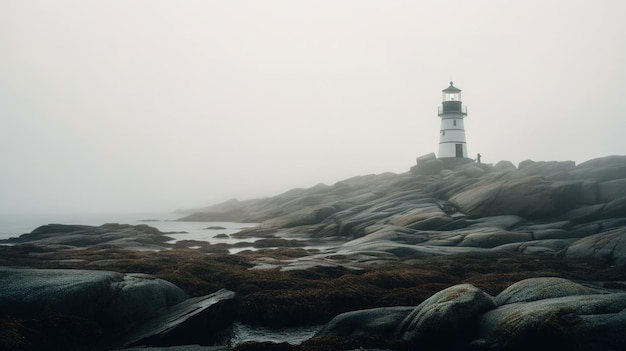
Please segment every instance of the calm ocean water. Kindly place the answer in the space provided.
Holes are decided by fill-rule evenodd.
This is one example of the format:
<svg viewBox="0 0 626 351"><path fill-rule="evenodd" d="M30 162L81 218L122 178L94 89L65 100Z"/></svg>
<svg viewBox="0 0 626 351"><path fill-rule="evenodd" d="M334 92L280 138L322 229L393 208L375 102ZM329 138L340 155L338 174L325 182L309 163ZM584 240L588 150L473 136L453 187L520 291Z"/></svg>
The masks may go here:
<svg viewBox="0 0 626 351"><path fill-rule="evenodd" d="M89 214L0 214L0 239L6 239L12 237L17 237L25 233L29 233L40 226L48 224L75 224L99 226L106 223L137 224L145 224L157 228L163 232L186 232L168 235L178 240L189 239L225 243L236 243L237 239L229 239L213 238L219 234L231 234L237 232L246 227L254 226L257 224L228 222L175 222L182 215L171 213L127 213L121 214L107 213ZM212 227L221 229L206 229Z"/></svg>

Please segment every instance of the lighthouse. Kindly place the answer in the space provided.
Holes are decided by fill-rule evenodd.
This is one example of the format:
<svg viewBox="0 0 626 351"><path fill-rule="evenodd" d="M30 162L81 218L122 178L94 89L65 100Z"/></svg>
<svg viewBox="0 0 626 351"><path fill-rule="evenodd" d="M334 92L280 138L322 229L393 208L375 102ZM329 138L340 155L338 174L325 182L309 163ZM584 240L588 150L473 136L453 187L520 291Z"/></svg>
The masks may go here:
<svg viewBox="0 0 626 351"><path fill-rule="evenodd" d="M438 115L441 119L440 137L438 158L467 158L468 154L464 126L464 119L467 115L467 107L462 105L461 96L461 90L453 86L453 82L450 82L450 86L442 91L443 99L442 105L438 109Z"/></svg>

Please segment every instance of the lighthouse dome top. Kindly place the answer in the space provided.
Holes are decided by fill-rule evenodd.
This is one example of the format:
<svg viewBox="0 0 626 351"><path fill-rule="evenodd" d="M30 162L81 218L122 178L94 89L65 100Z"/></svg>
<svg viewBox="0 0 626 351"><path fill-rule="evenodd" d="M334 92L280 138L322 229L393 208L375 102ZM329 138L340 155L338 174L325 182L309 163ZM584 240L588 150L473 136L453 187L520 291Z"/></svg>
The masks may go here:
<svg viewBox="0 0 626 351"><path fill-rule="evenodd" d="M442 91L442 92L447 93L457 93L461 92L461 90L453 86L453 82L451 80L449 87L443 90Z"/></svg>

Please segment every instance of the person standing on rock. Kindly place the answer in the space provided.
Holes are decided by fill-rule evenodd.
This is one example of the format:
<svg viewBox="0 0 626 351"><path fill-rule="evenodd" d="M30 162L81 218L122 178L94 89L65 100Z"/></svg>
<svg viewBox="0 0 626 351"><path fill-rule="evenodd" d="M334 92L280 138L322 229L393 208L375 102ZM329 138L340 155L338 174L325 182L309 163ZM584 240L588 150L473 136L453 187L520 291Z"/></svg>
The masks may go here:
<svg viewBox="0 0 626 351"><path fill-rule="evenodd" d="M477 155L477 160L476 158L477 163L481 163L481 155L479 152Z"/></svg>

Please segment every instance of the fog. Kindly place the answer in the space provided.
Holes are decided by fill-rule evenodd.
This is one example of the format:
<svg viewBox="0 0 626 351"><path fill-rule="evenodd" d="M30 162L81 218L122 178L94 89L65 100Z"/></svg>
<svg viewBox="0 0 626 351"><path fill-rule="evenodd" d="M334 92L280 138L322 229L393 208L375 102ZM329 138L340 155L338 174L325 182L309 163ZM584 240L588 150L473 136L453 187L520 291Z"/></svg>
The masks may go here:
<svg viewBox="0 0 626 351"><path fill-rule="evenodd" d="M440 120L436 114L442 91L452 82L463 91L463 101L469 112L465 124L469 154L482 153L482 162L572 160L578 163L600 156L626 153L626 38L626 1L374 1L370 0L308 1L64 1L0 0L0 209L2 213L163 211L204 206L232 198L245 199L275 195L296 187L308 187L365 174L408 171L418 156L437 151Z"/></svg>

